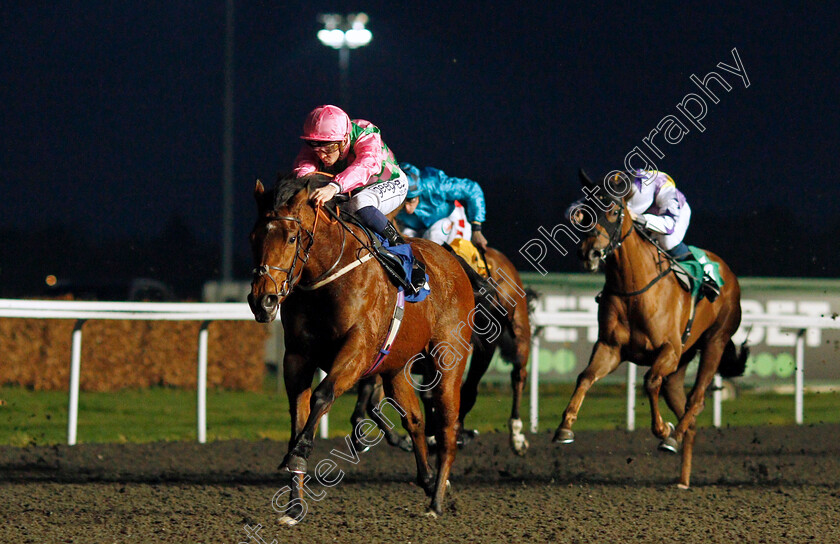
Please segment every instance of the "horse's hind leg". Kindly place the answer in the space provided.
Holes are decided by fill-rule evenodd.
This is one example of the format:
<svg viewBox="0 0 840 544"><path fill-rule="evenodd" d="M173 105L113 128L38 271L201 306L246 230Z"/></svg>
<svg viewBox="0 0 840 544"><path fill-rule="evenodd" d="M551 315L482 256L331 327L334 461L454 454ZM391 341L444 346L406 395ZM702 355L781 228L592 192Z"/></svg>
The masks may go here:
<svg viewBox="0 0 840 544"><path fill-rule="evenodd" d="M570 443L574 442L574 434L571 429L577 418L583 400L589 388L596 382L614 371L620 363L619 349L615 346L610 346L598 340L594 346L589 364L578 377L577 384L567 407L564 412L562 421L553 438L553 442Z"/></svg>
<svg viewBox="0 0 840 544"><path fill-rule="evenodd" d="M351 428L356 429L360 421L364 419L366 411L368 407L375 388L377 377L373 376L359 381L357 385L358 392L357 399L351 418ZM371 447L362 443L357 436L353 432L352 440L354 447L359 451L366 451ZM378 422L376 418L371 418L376 422L381 430L380 419Z"/></svg>
<svg viewBox="0 0 840 544"><path fill-rule="evenodd" d="M431 350L436 369L440 374L440 379L433 391L433 402L440 426L437 430L438 459L435 489L429 511L432 516L441 514L452 465L457 452L457 436L459 425L460 403L460 383L466 361L466 351L455 347L463 344L453 337L451 342L444 341L436 344Z"/></svg>
<svg viewBox="0 0 840 544"><path fill-rule="evenodd" d="M511 371L512 402L511 417L509 421L510 433L510 444L514 452L520 455L524 455L530 445L522 431L523 425L520 416L521 401L525 383L527 379L527 364L530 353L530 329L527 322L527 311L524 305L517 308L517 312L524 312L526 320L525 327L515 327L516 352L512 361L513 367Z"/></svg>
<svg viewBox="0 0 840 544"><path fill-rule="evenodd" d="M465 429L464 421L467 415L472 409L476 402L479 384L483 376L486 372L492 359L496 347L483 339L479 339L473 344L474 348L467 376L461 387L461 397L459 413L459 439L466 444L477 432Z"/></svg>
<svg viewBox="0 0 840 544"><path fill-rule="evenodd" d="M389 445L399 448L407 452L412 452L412 442L410 436L402 436L383 420L378 409L385 396L381 379L377 378L368 399L367 410L370 417L376 424L381 431L385 434L385 438Z"/></svg>
<svg viewBox="0 0 840 544"><path fill-rule="evenodd" d="M431 496L433 489L434 476L428 464L428 448L425 437L424 420L420 405L413 386L409 381L404 372L400 371L392 377L383 380L386 399L390 397L402 410L401 415L403 426L408 432L412 442L417 466L417 482L426 492L427 496Z"/></svg>

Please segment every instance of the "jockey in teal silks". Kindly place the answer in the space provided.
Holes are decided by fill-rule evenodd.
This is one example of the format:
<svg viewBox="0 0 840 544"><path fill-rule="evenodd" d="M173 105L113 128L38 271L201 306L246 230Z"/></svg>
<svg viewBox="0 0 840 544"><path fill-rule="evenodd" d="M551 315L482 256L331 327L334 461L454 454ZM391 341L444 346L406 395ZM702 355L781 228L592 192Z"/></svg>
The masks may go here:
<svg viewBox="0 0 840 544"><path fill-rule="evenodd" d="M305 142L294 163L294 172L298 178L318 171L336 175L331 183L313 191L310 198L315 205L323 205L339 193L348 193L352 196L343 209L354 213L362 223L394 245L407 243L385 216L403 204L408 188L408 180L398 165L391 151L381 138L379 128L368 121L359 119L351 120L345 112L336 106L324 105L316 108L306 117L302 138ZM412 287L418 292L425 282L425 267L416 259L412 274Z"/></svg>
<svg viewBox="0 0 840 544"><path fill-rule="evenodd" d="M471 241L483 251L487 249L487 241L482 232L482 224L485 220L486 209L483 191L477 182L466 178L458 178L449 176L439 169L428 167L420 168L404 162L399 165L409 178L409 186L405 208L397 216L397 220L403 227L403 233L409 236L421 236L439 244L451 243L454 238L463 238Z"/></svg>

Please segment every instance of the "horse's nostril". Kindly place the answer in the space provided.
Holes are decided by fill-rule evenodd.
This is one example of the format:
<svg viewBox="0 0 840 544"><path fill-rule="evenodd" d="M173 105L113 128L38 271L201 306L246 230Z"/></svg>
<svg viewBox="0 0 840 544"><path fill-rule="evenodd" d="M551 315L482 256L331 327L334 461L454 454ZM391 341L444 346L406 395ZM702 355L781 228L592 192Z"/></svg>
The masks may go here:
<svg viewBox="0 0 840 544"><path fill-rule="evenodd" d="M600 252L592 248L589 252L588 256L589 260L595 260L599 258L600 256Z"/></svg>
<svg viewBox="0 0 840 544"><path fill-rule="evenodd" d="M274 310L278 305L278 296L274 295L264 295L261 299L260 304L263 309L270 312Z"/></svg>

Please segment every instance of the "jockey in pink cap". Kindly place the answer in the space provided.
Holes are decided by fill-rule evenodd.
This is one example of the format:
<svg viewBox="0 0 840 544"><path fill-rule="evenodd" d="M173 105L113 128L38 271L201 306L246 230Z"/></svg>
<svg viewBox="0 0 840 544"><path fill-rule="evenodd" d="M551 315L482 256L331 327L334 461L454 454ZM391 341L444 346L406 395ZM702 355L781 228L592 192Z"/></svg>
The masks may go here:
<svg viewBox="0 0 840 544"><path fill-rule="evenodd" d="M313 191L310 198L313 203L321 205L329 201L339 193L349 193L351 199L341 208L355 214L363 224L386 239L393 245L404 244L405 240L388 220L385 215L395 210L404 202L408 189L408 181L387 145L382 141L379 128L368 121L359 119L351 120L343 110L334 105L322 105L310 112L305 121L301 138L306 142L294 162L294 173L299 177L319 171L335 175L332 182ZM418 291L425 281L425 274L421 263L417 262L418 266L412 273L412 284Z"/></svg>

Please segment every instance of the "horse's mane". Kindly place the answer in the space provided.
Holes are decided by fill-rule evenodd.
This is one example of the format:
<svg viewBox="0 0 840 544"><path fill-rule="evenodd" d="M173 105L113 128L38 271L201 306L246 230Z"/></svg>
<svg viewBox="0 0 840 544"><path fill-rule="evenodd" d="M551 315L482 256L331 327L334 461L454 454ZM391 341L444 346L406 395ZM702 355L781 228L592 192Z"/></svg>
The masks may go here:
<svg viewBox="0 0 840 544"><path fill-rule="evenodd" d="M275 187L274 208L275 210L290 203L293 197L306 188L310 190L323 186L329 183L332 178L326 175L319 173L314 173L300 177L296 177L294 173L279 175Z"/></svg>

